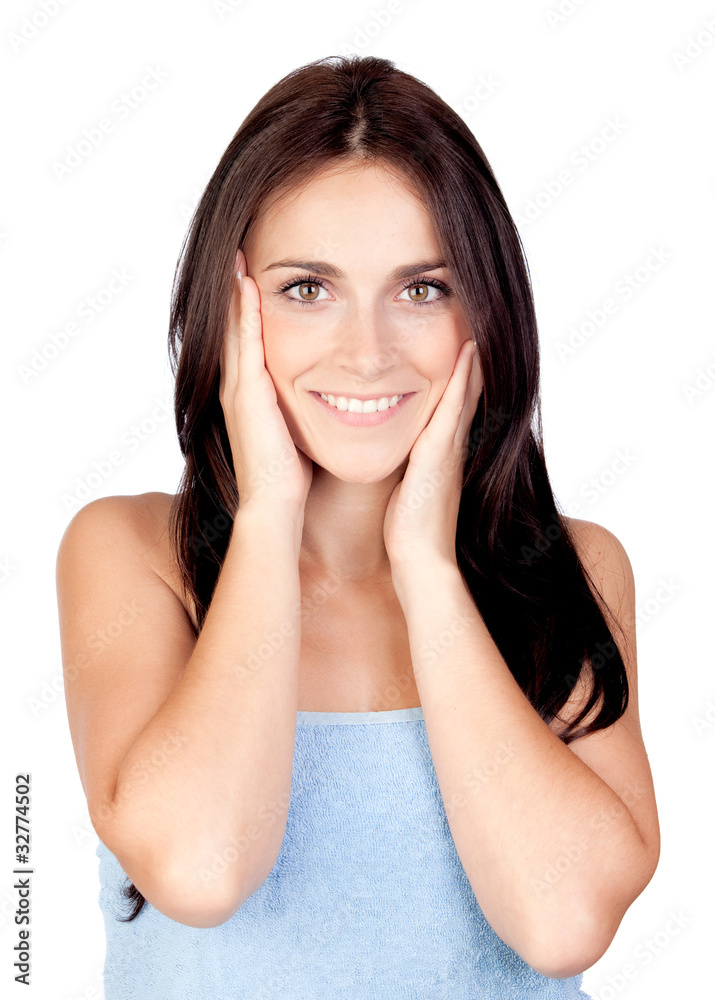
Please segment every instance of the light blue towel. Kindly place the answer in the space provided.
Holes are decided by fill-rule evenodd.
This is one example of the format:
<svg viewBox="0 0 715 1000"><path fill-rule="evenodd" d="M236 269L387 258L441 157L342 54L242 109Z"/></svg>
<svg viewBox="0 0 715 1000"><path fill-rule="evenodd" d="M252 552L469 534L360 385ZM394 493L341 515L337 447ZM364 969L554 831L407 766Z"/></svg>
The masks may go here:
<svg viewBox="0 0 715 1000"><path fill-rule="evenodd" d="M450 831L430 751L421 707L369 713L298 712L291 794L286 831L277 860L266 880L226 923L212 928L194 928L171 920L146 902L137 919L124 924L115 918L130 913L130 904L119 893L127 877L114 856L101 841L97 848L101 889L98 897L108 935L104 979L107 1000L378 1000L518 1000L523 997L591 1000L580 988L583 975L558 980L541 976L499 938L484 917L458 857Z"/></svg>

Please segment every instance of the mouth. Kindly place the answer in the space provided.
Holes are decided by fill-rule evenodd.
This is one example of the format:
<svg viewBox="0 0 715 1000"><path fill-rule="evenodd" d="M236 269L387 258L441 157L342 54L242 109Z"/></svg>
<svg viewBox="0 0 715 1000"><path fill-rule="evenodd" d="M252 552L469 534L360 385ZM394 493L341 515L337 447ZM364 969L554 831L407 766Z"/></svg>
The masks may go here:
<svg viewBox="0 0 715 1000"><path fill-rule="evenodd" d="M398 394L368 397L335 395L316 391L309 392L324 411L348 426L378 426L400 413L416 393L412 392Z"/></svg>

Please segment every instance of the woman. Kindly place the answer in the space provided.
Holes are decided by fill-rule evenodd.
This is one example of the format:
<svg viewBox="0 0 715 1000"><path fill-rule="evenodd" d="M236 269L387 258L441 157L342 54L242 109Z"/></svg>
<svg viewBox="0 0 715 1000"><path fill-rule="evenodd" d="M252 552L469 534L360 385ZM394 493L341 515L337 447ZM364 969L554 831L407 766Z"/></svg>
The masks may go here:
<svg viewBox="0 0 715 1000"><path fill-rule="evenodd" d="M657 810L637 709L634 582L628 556L609 530L558 512L545 468L539 413L538 339L530 285L519 238L490 167L465 123L433 91L383 58L332 57L301 67L276 84L249 114L223 156L196 211L178 266L169 334L176 384L176 419L186 466L179 493L103 498L84 506L67 528L58 555L58 589L69 723L98 846L107 942L105 995L155 997L583 997L580 974L606 951L626 910L651 880L660 853ZM129 598L137 611L108 644L91 641ZM121 911L122 889L135 904L132 914Z"/></svg>

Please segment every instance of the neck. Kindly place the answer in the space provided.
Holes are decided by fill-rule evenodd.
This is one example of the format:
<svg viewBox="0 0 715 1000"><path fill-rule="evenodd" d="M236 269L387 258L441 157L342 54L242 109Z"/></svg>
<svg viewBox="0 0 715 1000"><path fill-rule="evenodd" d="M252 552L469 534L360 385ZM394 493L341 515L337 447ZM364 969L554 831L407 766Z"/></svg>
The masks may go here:
<svg viewBox="0 0 715 1000"><path fill-rule="evenodd" d="M385 480L366 484L348 482L338 479L315 463L311 487L306 500L300 559L301 569L316 576L332 574L355 584L378 583L391 580L391 567L384 543L383 528L385 512L392 493L404 474L404 466L398 469Z"/></svg>

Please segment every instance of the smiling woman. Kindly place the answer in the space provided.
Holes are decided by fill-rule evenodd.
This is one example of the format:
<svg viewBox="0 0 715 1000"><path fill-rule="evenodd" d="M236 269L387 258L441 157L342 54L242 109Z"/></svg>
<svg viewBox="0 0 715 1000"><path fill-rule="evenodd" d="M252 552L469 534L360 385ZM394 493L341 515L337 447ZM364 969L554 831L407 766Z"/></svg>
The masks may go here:
<svg viewBox="0 0 715 1000"><path fill-rule="evenodd" d="M97 499L74 515L59 547L57 576L68 722L98 844L107 948L104 976L106 999L249 996L314 997L584 998L581 973L606 951L627 909L652 878L660 851L654 788L638 719L633 573L624 548L606 528L562 516L550 486L541 438L538 336L529 278L519 237L489 163L463 120L422 82L379 57L329 57L294 70L260 99L229 144L195 212L177 269L169 328L177 427L185 468L178 493ZM87 641L130 596L141 612L107 647L87 653ZM133 913L121 915L122 898L134 901Z"/></svg>
<svg viewBox="0 0 715 1000"><path fill-rule="evenodd" d="M309 503L323 509L324 517L306 517L303 539L323 562L330 536L336 538L330 563L345 557L345 532L332 525L327 539L309 539L315 521L327 527L326 516L361 496L382 509L404 471L403 460L430 419L450 377L460 343L474 339L462 307L448 284L450 269L441 258L438 234L420 198L400 174L377 163L357 159L330 165L302 185L264 207L245 239L235 263L256 281L260 294L265 363L276 389L278 404L294 442L315 464ZM371 518L370 543L363 539L359 548L372 560L382 549L382 520L379 511ZM370 435L340 432L340 426L370 428L389 422L390 432ZM322 242L333 249L330 261L308 260L310 250ZM357 494L351 483L374 484Z"/></svg>

